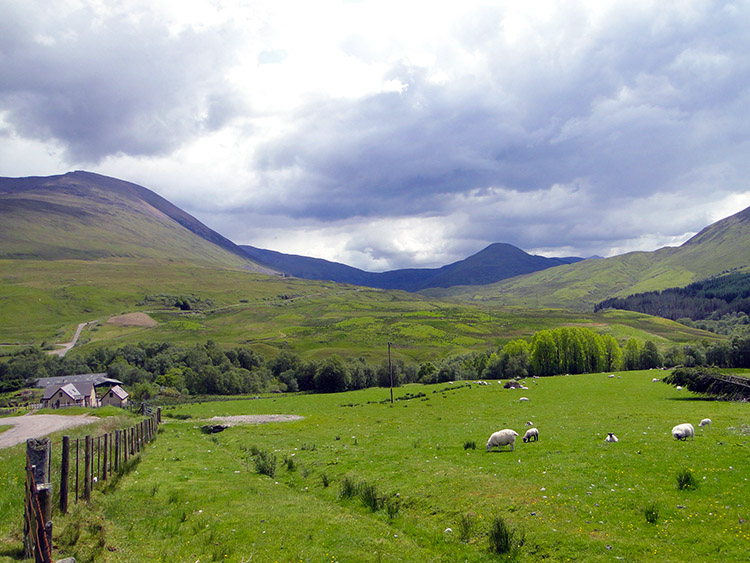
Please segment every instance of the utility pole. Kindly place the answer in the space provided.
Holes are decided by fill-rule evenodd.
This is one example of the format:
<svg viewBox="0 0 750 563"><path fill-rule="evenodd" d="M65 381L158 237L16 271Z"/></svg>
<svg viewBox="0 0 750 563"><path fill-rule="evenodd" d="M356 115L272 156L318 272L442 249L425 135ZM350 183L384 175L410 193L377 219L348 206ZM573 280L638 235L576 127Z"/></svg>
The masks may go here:
<svg viewBox="0 0 750 563"><path fill-rule="evenodd" d="M390 393L391 403L394 404L393 387L393 372L391 360L391 349L392 343L388 341L388 360L389 364L390 382Z"/></svg>

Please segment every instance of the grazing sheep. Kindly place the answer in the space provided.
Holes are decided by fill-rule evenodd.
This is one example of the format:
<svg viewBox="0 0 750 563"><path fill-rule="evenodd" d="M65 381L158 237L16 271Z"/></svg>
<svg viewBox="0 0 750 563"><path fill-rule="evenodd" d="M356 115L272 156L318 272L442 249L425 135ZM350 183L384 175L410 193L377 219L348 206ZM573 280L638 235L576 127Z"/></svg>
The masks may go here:
<svg viewBox="0 0 750 563"><path fill-rule="evenodd" d="M712 422L710 418L705 418L701 420L698 427L711 426Z"/></svg>
<svg viewBox="0 0 750 563"><path fill-rule="evenodd" d="M619 439L611 432L610 431L605 439L605 443L606 442L614 443L619 441Z"/></svg>
<svg viewBox="0 0 750 563"><path fill-rule="evenodd" d="M652 382L659 382L660 380L660 378L652 378Z"/></svg>
<svg viewBox="0 0 750 563"><path fill-rule="evenodd" d="M538 429L534 428L529 428L525 433L522 439L523 439L524 444L525 443L532 441L538 441L539 437Z"/></svg>
<svg viewBox="0 0 750 563"><path fill-rule="evenodd" d="M491 451L494 446L497 446L499 450L502 446L509 445L510 447L510 452L514 450L515 439L518 435L513 429L503 429L492 434L487 443L487 452Z"/></svg>
<svg viewBox="0 0 750 563"><path fill-rule="evenodd" d="M518 400L522 402L524 401L528 401L530 400L526 397L522 397Z"/></svg>
<svg viewBox="0 0 750 563"><path fill-rule="evenodd" d="M688 437L694 439L694 428L692 424L688 423L683 423L676 426L672 429L672 434L675 439L683 441L687 440Z"/></svg>
<svg viewBox="0 0 750 563"><path fill-rule="evenodd" d="M531 421L527 421L525 424L525 426L533 426L534 423Z"/></svg>
<svg viewBox="0 0 750 563"><path fill-rule="evenodd" d="M614 374L610 374L609 376L608 374L608 378L614 378L615 376Z"/></svg>

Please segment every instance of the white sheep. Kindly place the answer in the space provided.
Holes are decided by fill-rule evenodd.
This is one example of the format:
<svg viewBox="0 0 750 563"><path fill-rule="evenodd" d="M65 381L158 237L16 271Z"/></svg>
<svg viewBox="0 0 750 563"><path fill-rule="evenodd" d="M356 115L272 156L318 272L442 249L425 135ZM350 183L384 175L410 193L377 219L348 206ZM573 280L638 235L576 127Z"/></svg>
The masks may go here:
<svg viewBox="0 0 750 563"><path fill-rule="evenodd" d="M492 434L487 443L487 452L491 451L494 446L497 446L499 450L502 446L509 445L510 447L510 452L514 450L515 439L518 435L513 429L503 429Z"/></svg>
<svg viewBox="0 0 750 563"><path fill-rule="evenodd" d="M614 443L619 441L619 439L611 432L610 431L605 439L605 443L606 442Z"/></svg>
<svg viewBox="0 0 750 563"><path fill-rule="evenodd" d="M608 374L608 378L614 378L615 376L614 374L610 374L609 376Z"/></svg>
<svg viewBox="0 0 750 563"><path fill-rule="evenodd" d="M652 382L659 382L660 380L660 378L652 378Z"/></svg>
<svg viewBox="0 0 750 563"><path fill-rule="evenodd" d="M525 433L522 439L523 439L524 444L525 443L532 441L538 441L539 437L538 429L534 428L529 428Z"/></svg>
<svg viewBox="0 0 750 563"><path fill-rule="evenodd" d="M535 424L531 421L527 421L525 424L525 426L532 426Z"/></svg>
<svg viewBox="0 0 750 563"><path fill-rule="evenodd" d="M705 418L701 420L698 427L711 426L712 422L710 418Z"/></svg>
<svg viewBox="0 0 750 563"><path fill-rule="evenodd" d="M685 441L689 437L694 439L694 428L692 424L688 423L683 423L676 426L672 429L672 434L675 439Z"/></svg>
<svg viewBox="0 0 750 563"><path fill-rule="evenodd" d="M528 401L530 400L526 397L522 397L518 400L522 402L526 401Z"/></svg>
<svg viewBox="0 0 750 563"><path fill-rule="evenodd" d="M677 386L676 389L677 390L679 391L682 390L682 386Z"/></svg>

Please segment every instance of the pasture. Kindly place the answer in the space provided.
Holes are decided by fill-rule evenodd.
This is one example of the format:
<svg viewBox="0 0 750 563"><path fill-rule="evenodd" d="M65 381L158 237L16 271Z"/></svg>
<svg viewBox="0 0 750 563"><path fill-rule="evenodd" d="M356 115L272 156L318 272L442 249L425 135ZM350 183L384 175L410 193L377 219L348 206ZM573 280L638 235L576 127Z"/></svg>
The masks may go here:
<svg viewBox="0 0 750 563"><path fill-rule="evenodd" d="M278 395L261 398L189 405L162 411L165 419L156 440L115 486L95 491L90 507L80 504L67 516L55 514L55 542L61 556L74 554L79 561L494 561L510 559L489 550L489 529L500 517L524 542L510 557L520 561L745 561L750 547L750 405L708 400L651 380L665 371L628 372L527 379L528 390L507 390L493 380L487 386L465 382L396 388L394 405L386 388L326 395ZM202 419L249 414L293 414L305 417L297 421L231 427L218 434L201 433ZM13 518L3 518L0 558L9 554L19 533L22 499L7 498L21 487L1 486L0 503ZM541 434L538 442L523 444L519 435L514 451L486 452L485 443L491 432L508 427L523 435L526 421L532 421ZM0 452L0 478L10 484L22 473L22 450L18 447ZM669 435L672 426L689 421L697 428L694 441L678 442ZM680 489L676 477L687 470L695 486ZM704 417L713 418L713 426L699 430L698 423ZM607 432L616 433L619 443L604 443Z"/></svg>

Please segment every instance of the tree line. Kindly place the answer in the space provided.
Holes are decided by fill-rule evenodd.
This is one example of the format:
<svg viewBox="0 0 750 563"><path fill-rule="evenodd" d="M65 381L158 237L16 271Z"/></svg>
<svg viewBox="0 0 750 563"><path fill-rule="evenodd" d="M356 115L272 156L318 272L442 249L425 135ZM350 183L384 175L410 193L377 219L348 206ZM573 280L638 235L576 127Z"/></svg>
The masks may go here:
<svg viewBox="0 0 750 563"><path fill-rule="evenodd" d="M750 274L736 272L692 283L684 287L635 294L622 298L611 298L603 301L595 306L595 311L610 308L634 311L662 317L721 334L746 333L750 330Z"/></svg>
<svg viewBox="0 0 750 563"><path fill-rule="evenodd" d="M386 359L375 365L362 358L343 358L333 355L323 360L305 360L291 350L283 350L270 359L247 347L223 348L212 341L191 346L166 342L104 347L62 358L47 354L37 348L29 348L0 361L0 393L30 386L39 377L105 372L111 377L124 383L135 400L144 400L157 395L178 397L188 395L231 395L305 391L316 392L334 392L408 383L440 383L463 380L516 378L682 366L750 367L750 336L737 336L725 341L671 346L661 353L654 342L631 338L621 347L614 337L585 328L563 327L536 332L530 340L516 339L494 350L461 355L434 362L407 363L399 359L389 364Z"/></svg>

